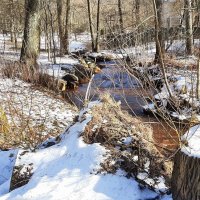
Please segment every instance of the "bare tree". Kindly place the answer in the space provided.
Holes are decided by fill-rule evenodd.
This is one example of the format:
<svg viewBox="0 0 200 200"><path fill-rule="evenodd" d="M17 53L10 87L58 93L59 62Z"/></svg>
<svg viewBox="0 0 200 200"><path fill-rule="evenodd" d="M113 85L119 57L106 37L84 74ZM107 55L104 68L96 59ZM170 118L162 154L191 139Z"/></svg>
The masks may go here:
<svg viewBox="0 0 200 200"><path fill-rule="evenodd" d="M39 28L40 22L40 0L26 0L25 3L25 17L24 36L21 51L20 61L25 63L33 68L35 68L37 65L37 60L39 53L40 33L40 26Z"/></svg>
<svg viewBox="0 0 200 200"><path fill-rule="evenodd" d="M57 9L58 25L59 32L60 48L60 56L63 56L65 51L64 50L64 36L63 23L62 18L63 20L63 0L57 0Z"/></svg>
<svg viewBox="0 0 200 200"><path fill-rule="evenodd" d="M124 24L123 23L123 19L122 6L121 0L118 0L118 5L119 19L120 27L120 31L123 32Z"/></svg>
<svg viewBox="0 0 200 200"><path fill-rule="evenodd" d="M89 24L91 37L92 51L96 50L95 49L94 34L92 23L92 19L91 6L90 0L87 0L88 14Z"/></svg>
<svg viewBox="0 0 200 200"><path fill-rule="evenodd" d="M96 17L97 15L96 22L96 31L95 33L94 28L92 17L93 19L91 9L91 1L89 0L87 0L88 13L89 25L90 29L91 41L92 51L97 52L99 51L99 45L100 29L100 10L101 0L98 0L97 2L97 6ZM96 35L94 34L96 33Z"/></svg>
<svg viewBox="0 0 200 200"><path fill-rule="evenodd" d="M64 50L65 54L69 54L69 36L70 30L69 32L70 26L70 16L71 4L70 0L66 0L66 12L65 23L65 27L64 42Z"/></svg>
<svg viewBox="0 0 200 200"><path fill-rule="evenodd" d="M99 51L99 37L100 33L98 32L100 32L99 27L100 29L100 0L98 0L97 7L97 26L96 24L97 28L96 41L94 51L97 52Z"/></svg>
<svg viewBox="0 0 200 200"><path fill-rule="evenodd" d="M193 53L193 48L194 50L193 43L193 25L192 20L193 22L192 17L192 1L190 0L184 0L185 8L185 14L186 30L186 52L188 55L192 55Z"/></svg>
<svg viewBox="0 0 200 200"><path fill-rule="evenodd" d="M197 83L196 87L197 89L196 94L197 92L197 97L200 101L200 49L199 52L198 58L197 69Z"/></svg>
<svg viewBox="0 0 200 200"><path fill-rule="evenodd" d="M140 0L135 0L135 13L136 23L139 24L140 22Z"/></svg>
<svg viewBox="0 0 200 200"><path fill-rule="evenodd" d="M159 61L164 78L164 81L168 92L170 97L172 97L173 96L169 85L166 73L164 61L165 49L165 47L162 32L161 27L162 29L162 7L163 1L161 0L153 0L153 4L155 16L155 31L156 47L156 51L155 60L158 61Z"/></svg>
<svg viewBox="0 0 200 200"><path fill-rule="evenodd" d="M165 55L165 47L163 31L162 32L163 24L162 12L163 6L163 1L161 0L153 0L154 4L155 20L155 34L157 39L156 40L156 49L155 60L156 62L160 62L161 55L164 59Z"/></svg>

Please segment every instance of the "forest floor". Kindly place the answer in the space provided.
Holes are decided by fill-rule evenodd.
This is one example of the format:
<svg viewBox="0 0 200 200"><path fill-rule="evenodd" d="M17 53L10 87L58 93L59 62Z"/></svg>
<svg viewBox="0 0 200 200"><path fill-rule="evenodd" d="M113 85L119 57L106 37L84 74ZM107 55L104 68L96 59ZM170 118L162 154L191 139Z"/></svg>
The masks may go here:
<svg viewBox="0 0 200 200"><path fill-rule="evenodd" d="M7 78L1 77L0 82L1 94L1 110L4 122L4 128L9 129L9 134L2 136L2 148L7 149L0 151L0 199L57 199L113 199L126 200L153 199L158 198L167 199L171 199L170 197L161 195L160 191L164 192L166 190L163 178L158 176L158 181L149 178L147 172L149 167L148 160L143 163L146 167L146 172L137 173L137 179L142 180L143 184L137 182L134 177L130 178L130 175L119 167L115 172L108 167L107 171L112 170L108 174L102 166L105 160L111 156L110 148L100 145L98 141L88 145L80 135L84 133L88 124L92 119L91 104L84 110L80 112L79 117L75 117L77 110L64 101L60 98L54 96L47 91L41 91L31 85L16 79L12 80ZM79 61L67 56L62 58L56 57L57 65L53 65L48 59L47 54L41 53L39 63L43 66L47 66L49 73L60 76L60 65L66 64L70 66ZM8 38L2 37L1 44L5 49L3 48L1 56L1 64L6 65L8 60L17 61L19 58L19 51L13 51L9 45L3 45L8 42ZM128 153L130 144L133 139L127 135L122 139L123 134L118 140L126 146L127 151L118 152L118 157L109 160L110 165L115 166L115 163L123 153ZM83 48L85 44L78 42L74 42L71 47L75 49ZM155 188L157 192L145 189L144 185L148 183L149 187ZM14 179L20 170L23 180ZM19 187L24 180L27 184L21 187ZM77 118L77 122L72 123L74 117ZM133 162L138 162L136 154ZM93 129L97 128L98 122L95 123ZM10 192L10 188L18 188ZM105 119L100 123L106 123ZM24 172L28 177L23 176ZM14 145L19 148L13 148ZM42 142L47 138L46 142Z"/></svg>
<svg viewBox="0 0 200 200"><path fill-rule="evenodd" d="M44 136L52 136L45 143L43 138L39 144L40 138L36 144L30 147L32 140L32 135L28 138L24 137L25 129L18 132L22 133L21 138L26 140L27 144L19 145L17 149L9 148L9 142L5 147L8 151L0 151L0 199L11 199L15 200L30 199L50 199L55 200L67 199L74 200L78 199L117 200L138 200L157 199L168 200L172 199L170 195L162 195L169 189L165 184L165 180L161 173L153 178L148 175L152 173L149 153L151 154L152 148L145 150L144 159L142 163L143 171L135 170L135 167L138 162L138 154L134 150L142 134L147 133L151 133L151 129L145 128L139 131L133 133L126 130L126 134L112 140L112 135L107 139L113 143L105 144L105 134L99 138L99 133L110 130L115 131L109 125L111 121L103 117L98 118L94 121L95 113L102 113L96 110L99 105L102 112L101 102L95 102L91 103L76 116L77 110L65 102L58 98L38 90L34 88L29 84L16 80L1 78L0 83L2 107L4 119L9 124L5 128L15 130L9 123L13 121L17 122L16 127L20 126L19 121L26 122L25 117L33 124L30 133L38 134ZM19 51L12 51L8 48L3 50L1 57L1 65L6 60L18 60L19 56ZM48 61L48 55L42 52L39 61L44 66L48 66L51 73L59 72L57 76L60 76L59 68ZM57 58L57 64L66 64L70 66L78 62L78 60L67 56L62 58ZM26 173L28 180L24 186L17 188L17 185L21 186L20 176L17 172L22 172L22 179ZM72 46L75 49L84 48L84 43L78 42L74 42ZM135 127L131 127L130 131L138 128L141 122L135 121ZM111 123L118 124L123 115L118 119ZM145 57L141 53L146 51L141 50L137 55ZM153 45L150 49L150 54L154 52ZM120 113L117 103L114 107ZM10 186L16 189L10 192ZM24 146L28 148L32 150L24 150ZM114 110L112 104L109 110ZM124 159L128 165L124 166ZM9 111L13 112L10 118ZM125 131L123 126L120 132ZM37 130L34 126L42 128ZM13 140L17 136L11 136ZM1 41L6 42L4 37ZM139 143L140 145L144 145L146 143ZM13 174L18 175L17 179ZM96 140L91 142L91 138ZM129 173L132 169L133 174ZM133 123L132 121L128 122L125 123ZM3 47L5 43L1 43ZM8 102L5 98L9 98ZM41 126L45 123L45 127Z"/></svg>
<svg viewBox="0 0 200 200"><path fill-rule="evenodd" d="M123 162L119 157L113 157L112 151L116 148L106 147L102 145L98 142L86 143L88 136L100 128L102 124L108 124L104 128L109 127L110 121L105 121L110 118L98 118L100 122L95 121L93 117L97 110L101 109L101 102L91 102L86 108L80 111L79 115L72 125L62 134L59 136L60 140L54 140L55 144L49 147L44 144L33 152L20 149L16 150L0 151L1 172L0 177L3 177L0 187L0 199L20 199L46 199L59 200L63 199L78 200L92 199L135 200L155 199L170 200L171 196L161 195L159 191L163 192L167 189L161 176L156 182L148 176L148 171L150 164L147 159L144 163L146 172L138 174L138 180L143 180L153 187L157 182L156 192L148 189L143 186L132 177L128 178L126 170L117 167L117 162ZM130 133L125 137L121 136L117 142L126 148L120 151L124 156L128 155L132 145L137 141L137 136ZM24 181L24 176L20 179L18 172L26 175L25 177L29 179L24 186L9 192L10 184L12 188L17 188L17 183L21 186L19 180ZM118 105L111 104L110 110L117 109L119 114ZM138 158L136 155L132 157L134 160L129 162L137 163ZM11 178L13 166L14 170L13 177ZM113 165L116 169L112 172ZM89 139L95 139L93 136ZM102 104L108 106L109 104ZM106 165L109 163L110 167Z"/></svg>

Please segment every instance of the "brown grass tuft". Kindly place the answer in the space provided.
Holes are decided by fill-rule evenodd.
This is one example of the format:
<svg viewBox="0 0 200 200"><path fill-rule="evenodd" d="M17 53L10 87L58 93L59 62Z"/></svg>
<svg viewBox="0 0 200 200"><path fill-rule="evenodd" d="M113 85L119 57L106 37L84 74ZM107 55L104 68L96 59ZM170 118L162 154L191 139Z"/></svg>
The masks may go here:
<svg viewBox="0 0 200 200"><path fill-rule="evenodd" d="M162 175L168 179L169 174L166 167L163 161L163 157L157 149L154 144L152 134L152 130L150 126L142 123L141 121L133 117L126 112L121 110L120 104L116 102L107 94L101 97L102 103L92 108L93 117L87 126L82 136L85 142L90 144L93 143L99 143L109 149L110 155L102 165L101 173L103 171L114 173L120 168L126 171L128 177L133 177L137 178L139 173L147 173L149 178L155 180ZM150 186L144 180L140 180L141 184ZM125 140L131 138L131 142L127 143L126 144ZM147 168L147 163L150 165Z"/></svg>

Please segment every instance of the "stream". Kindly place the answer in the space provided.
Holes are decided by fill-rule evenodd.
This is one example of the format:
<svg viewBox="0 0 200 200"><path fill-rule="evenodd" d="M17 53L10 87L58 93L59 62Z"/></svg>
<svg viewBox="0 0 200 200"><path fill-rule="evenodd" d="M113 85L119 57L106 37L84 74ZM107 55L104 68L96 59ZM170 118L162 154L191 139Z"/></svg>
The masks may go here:
<svg viewBox="0 0 200 200"><path fill-rule="evenodd" d="M149 90L145 89L140 85L138 80L134 77L129 75L126 70L119 66L115 61L111 61L113 62L99 63L99 65L103 64L102 72L94 75L89 92L89 100L98 100L99 96L107 92L117 101L120 101L122 109L127 111L135 117L137 117L145 123L151 124L153 131L153 135L154 141L159 150L163 153L167 155L171 153L177 148L177 144L178 138L176 132L171 128L167 124L164 120L159 119L152 115L145 114L142 107L146 103L145 99L151 94L153 94L153 92ZM83 104L83 103L88 86L88 83L79 86L77 90L69 93L68 95L71 100L74 104L80 108Z"/></svg>

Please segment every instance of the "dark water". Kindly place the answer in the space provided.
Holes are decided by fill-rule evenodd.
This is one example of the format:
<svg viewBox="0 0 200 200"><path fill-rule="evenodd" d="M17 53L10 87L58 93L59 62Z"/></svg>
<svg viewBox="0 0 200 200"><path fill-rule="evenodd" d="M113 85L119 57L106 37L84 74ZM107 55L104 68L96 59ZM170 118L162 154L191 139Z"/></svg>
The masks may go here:
<svg viewBox="0 0 200 200"><path fill-rule="evenodd" d="M165 121L155 117L151 115L144 114L142 106L146 104L146 98L150 96L153 92L149 90L143 88L137 79L137 78L130 75L128 73L124 68L117 65L117 63L111 62L109 63L104 63L105 67L103 68L101 73L95 75L91 84L89 99L91 100L95 100L99 99L99 96L107 92L111 94L111 95L116 101L120 101L122 109L127 110L131 114L136 117L140 118L144 123L151 124L153 131L154 140L160 150L166 153L170 152L176 149L177 145L178 138L176 133ZM77 91L71 92L69 94L70 99L79 107L82 107L85 96L86 90L87 92L88 83L80 85Z"/></svg>
<svg viewBox="0 0 200 200"><path fill-rule="evenodd" d="M96 100L100 97L99 96L107 92L110 93L113 98L117 101L121 101L122 108L128 110L131 114L132 110L135 114L139 115L143 115L142 107L140 106L144 105L144 100L140 96L143 90L140 86L140 85L136 79L136 78L130 76L126 71L126 70L121 67L119 67L116 63L112 62L110 62L103 68L101 73L95 75L92 81L89 99L92 100ZM77 91L74 91L72 95L70 93L70 96L75 103L79 107L83 106L82 105L82 100L84 99L86 91L87 91L88 83L80 85L80 86Z"/></svg>

